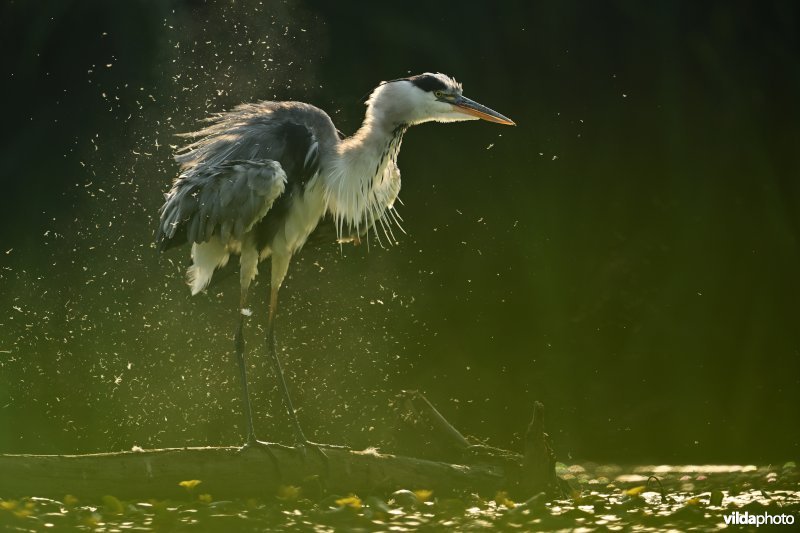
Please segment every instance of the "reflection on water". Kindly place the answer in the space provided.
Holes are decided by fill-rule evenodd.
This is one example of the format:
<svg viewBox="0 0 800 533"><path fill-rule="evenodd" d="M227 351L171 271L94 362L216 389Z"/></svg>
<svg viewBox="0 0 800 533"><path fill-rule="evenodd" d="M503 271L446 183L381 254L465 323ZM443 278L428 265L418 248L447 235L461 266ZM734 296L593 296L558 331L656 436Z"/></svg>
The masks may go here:
<svg viewBox="0 0 800 533"><path fill-rule="evenodd" d="M299 531L405 531L426 530L459 531L492 528L506 530L551 530L581 528L586 531L625 530L635 527L639 531L685 530L691 528L707 530L724 528L726 515L736 512L742 513L798 516L800 512L800 476L794 462L779 468L721 465L699 466L669 466L624 468L614 465L561 465L558 473L569 480L575 491L570 499L548 500L540 495L523 502L515 502L505 493L498 493L492 498L434 494L423 489L398 491L391 495L332 495L321 501L307 501L295 487L284 487L271 499L222 501L209 494L194 494L185 501L121 502L111 494L96 502L83 502L72 495L60 501L38 498L0 501L0 526L21 531L35 531L55 526L95 531L169 529L208 531L254 531L267 529Z"/></svg>

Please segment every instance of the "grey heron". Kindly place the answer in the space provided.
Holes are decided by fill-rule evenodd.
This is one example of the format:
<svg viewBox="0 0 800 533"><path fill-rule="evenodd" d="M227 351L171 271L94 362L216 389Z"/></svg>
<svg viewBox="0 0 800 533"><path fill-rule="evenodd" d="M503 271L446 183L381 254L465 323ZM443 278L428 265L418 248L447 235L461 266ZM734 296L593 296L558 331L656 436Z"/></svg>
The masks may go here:
<svg viewBox="0 0 800 533"><path fill-rule="evenodd" d="M379 223L386 232L396 220L393 210L401 185L397 159L403 135L410 126L432 121L451 122L480 119L513 126L512 120L463 96L461 84L441 73L427 73L380 83L369 95L364 123L352 137L341 138L327 113L307 103L266 101L242 105L209 118L209 126L185 136L193 140L174 156L181 168L161 208L156 240L159 251L190 243L192 264L186 273L193 296L206 288L216 270L226 265L232 255L239 255L240 269L239 316L234 338L247 430L247 444L257 444L248 388L244 335L248 291L261 262L271 258L271 282L266 334L267 349L298 444L309 444L295 413L276 348L275 329L279 291L293 255L299 251L324 216L332 216L340 243L361 238Z"/></svg>

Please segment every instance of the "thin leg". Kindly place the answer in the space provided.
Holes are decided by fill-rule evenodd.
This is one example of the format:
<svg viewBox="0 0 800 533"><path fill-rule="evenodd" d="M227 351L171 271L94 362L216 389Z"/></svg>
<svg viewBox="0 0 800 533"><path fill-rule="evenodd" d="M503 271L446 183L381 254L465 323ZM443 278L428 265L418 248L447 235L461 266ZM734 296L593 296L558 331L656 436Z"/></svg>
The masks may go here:
<svg viewBox="0 0 800 533"><path fill-rule="evenodd" d="M247 420L247 444L256 444L256 434L253 425L253 409L250 404L250 392L247 386L247 367L244 356L244 320L248 313L245 308L245 304L247 297L247 289L243 286L241 296L239 300L239 323L234 336L234 344L236 351L236 359L239 364L239 381L242 387L242 399L244 402L244 413Z"/></svg>
<svg viewBox="0 0 800 533"><path fill-rule="evenodd" d="M247 438L246 442L253 445L257 440L255 436L252 409L249 397L249 392L247 380L247 374L245 358L245 344L243 334L245 315L242 308L240 311L239 323L234 336L235 350L239 368L241 389L247 426Z"/></svg>
<svg viewBox="0 0 800 533"><path fill-rule="evenodd" d="M297 417L288 389L277 352L275 334L275 317L277 313L277 306L279 286L272 285L270 295L270 304L267 328L267 347L274 372L278 378L282 390L284 402L288 414L293 423L296 437L298 443L304 444L309 442L304 433Z"/></svg>
<svg viewBox="0 0 800 533"><path fill-rule="evenodd" d="M307 448L314 450L320 457L322 461L325 477L329 477L329 464L327 455L319 445L312 442L307 439L302 429L293 406L277 352L275 333L275 324L278 306L278 293L287 271L291 256L287 254L272 254L272 261L270 304L267 328L267 348L274 372L279 380L283 395L285 407L294 427L297 444L296 448L305 459Z"/></svg>
<svg viewBox="0 0 800 533"><path fill-rule="evenodd" d="M284 403L295 430L296 447L305 459L307 447L313 449L321 458L326 479L330 474L330 467L327 455L319 445L308 440L305 435L300 424L293 406L277 352L275 333L275 317L277 313L277 305L279 285L272 284L270 298L270 305L267 329L267 343L270 359L272 363L274 372L277 376L283 392Z"/></svg>

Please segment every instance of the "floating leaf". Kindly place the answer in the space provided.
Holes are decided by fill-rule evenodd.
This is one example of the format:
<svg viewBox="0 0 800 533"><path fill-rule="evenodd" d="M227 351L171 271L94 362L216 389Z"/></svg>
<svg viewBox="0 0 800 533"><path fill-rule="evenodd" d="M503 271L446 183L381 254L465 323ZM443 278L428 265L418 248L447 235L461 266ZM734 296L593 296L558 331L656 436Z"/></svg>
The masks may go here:
<svg viewBox="0 0 800 533"><path fill-rule="evenodd" d="M624 494L629 497L638 497L645 491L646 487L647 486L641 485L643 486L639 486L628 489L624 491Z"/></svg>
<svg viewBox="0 0 800 533"><path fill-rule="evenodd" d="M336 504L342 507L350 507L356 509L360 509L362 506L362 502L360 498L354 494L350 494L349 496L335 500Z"/></svg>
<svg viewBox="0 0 800 533"><path fill-rule="evenodd" d="M414 492L414 493L417 498L419 502L424 502L428 501L431 497L434 491L425 489L420 489L415 491Z"/></svg>
<svg viewBox="0 0 800 533"><path fill-rule="evenodd" d="M2 500L4 501L0 501L0 509L9 510L7 511L12 511L17 508L18 504L19 503L15 500Z"/></svg>
<svg viewBox="0 0 800 533"><path fill-rule="evenodd" d="M496 505L505 507L510 509L515 507L515 503L508 497L508 493L505 491L498 491L495 496L495 500Z"/></svg>
<svg viewBox="0 0 800 533"><path fill-rule="evenodd" d="M186 488L189 491L191 491L198 485L203 482L200 480L195 480L197 479L193 480L188 480L179 482L179 486Z"/></svg>
<svg viewBox="0 0 800 533"><path fill-rule="evenodd" d="M28 501L22 506L20 506L20 502L16 500L9 500L5 501L0 501L0 509L6 510L12 512L16 516L20 518L25 518L31 515L35 506L34 502Z"/></svg>
<svg viewBox="0 0 800 533"><path fill-rule="evenodd" d="M112 514L123 514L124 510L124 507L122 503L119 499L112 495L106 495L101 498L106 508L106 511Z"/></svg>

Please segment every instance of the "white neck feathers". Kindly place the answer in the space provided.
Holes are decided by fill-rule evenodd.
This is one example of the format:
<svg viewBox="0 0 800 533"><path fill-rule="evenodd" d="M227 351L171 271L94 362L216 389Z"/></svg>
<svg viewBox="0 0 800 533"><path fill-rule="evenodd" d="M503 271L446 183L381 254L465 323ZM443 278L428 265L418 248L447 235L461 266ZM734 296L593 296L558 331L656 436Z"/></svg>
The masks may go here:
<svg viewBox="0 0 800 533"><path fill-rule="evenodd" d="M386 226L387 221L397 223L397 216L391 211L400 188L400 177L396 162L403 134L408 126L401 122L397 122L375 105L376 94L374 92L368 103L368 109L364 122L357 133L340 144L335 163L325 177L327 206L336 223L337 235L340 240L362 236L377 223L381 224L388 239L392 242L391 228Z"/></svg>

